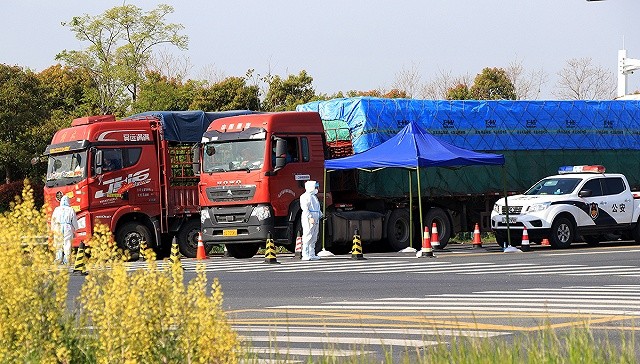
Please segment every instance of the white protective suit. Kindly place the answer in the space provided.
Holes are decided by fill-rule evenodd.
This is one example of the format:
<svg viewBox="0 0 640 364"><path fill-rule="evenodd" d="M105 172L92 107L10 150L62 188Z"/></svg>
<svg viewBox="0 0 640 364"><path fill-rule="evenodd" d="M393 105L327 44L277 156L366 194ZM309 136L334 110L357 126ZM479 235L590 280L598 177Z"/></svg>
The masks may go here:
<svg viewBox="0 0 640 364"><path fill-rule="evenodd" d="M316 181L309 181L305 182L305 192L300 197L300 203L302 211L301 222L303 231L302 236L302 260L316 260L320 259L315 252L315 248L318 236L319 225L322 214L320 210L320 204L316 195L318 191L317 189L318 185Z"/></svg>
<svg viewBox="0 0 640 364"><path fill-rule="evenodd" d="M51 225L54 236L54 247L56 251L56 262L63 264L68 264L71 251L71 245L75 232L78 228L77 218L74 209L70 205L68 196L63 196L60 201L60 205L54 209L51 218Z"/></svg>

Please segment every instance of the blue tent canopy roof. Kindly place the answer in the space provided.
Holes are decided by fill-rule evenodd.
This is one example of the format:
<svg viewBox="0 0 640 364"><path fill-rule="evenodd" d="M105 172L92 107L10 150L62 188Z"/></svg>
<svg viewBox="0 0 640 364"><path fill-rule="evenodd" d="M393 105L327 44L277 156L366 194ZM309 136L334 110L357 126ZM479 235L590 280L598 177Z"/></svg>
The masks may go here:
<svg viewBox="0 0 640 364"><path fill-rule="evenodd" d="M481 153L457 147L453 145L439 140L421 128L414 122L410 122L397 134L383 143L364 152L347 157L325 161L325 168L329 170L350 169L358 168L369 169L393 167L398 168L435 167L448 167L474 165L504 165L504 156L500 154Z"/></svg>

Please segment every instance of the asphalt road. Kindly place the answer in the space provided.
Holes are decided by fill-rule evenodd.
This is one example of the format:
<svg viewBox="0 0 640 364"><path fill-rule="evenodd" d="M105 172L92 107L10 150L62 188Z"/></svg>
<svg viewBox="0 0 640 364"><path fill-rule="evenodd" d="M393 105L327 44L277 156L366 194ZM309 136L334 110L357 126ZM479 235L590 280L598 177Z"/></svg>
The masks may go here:
<svg viewBox="0 0 640 364"><path fill-rule="evenodd" d="M544 330L547 326L562 333L588 323L596 336L613 331L631 332L639 330L635 323L640 317L640 245L629 242L609 242L593 248L579 243L566 250L553 250L549 247L533 246L531 252L505 253L494 244L485 244L485 249L472 249L470 245L450 245L443 251L435 251L435 258L416 258L415 253L364 253L365 260L352 260L350 255L326 257L319 261L303 262L289 254L277 256L278 264L266 264L263 257L241 260L231 258L213 257L204 261L182 260L188 278L192 276L196 264L205 264L208 277L219 277L224 293L224 305L231 323L261 358L303 360L308 356L365 354L379 359L391 351L398 356L406 348L412 351L440 342L447 342L459 336L485 337L491 340L510 340L516 335ZM72 277L70 292L76 292L83 278ZM130 263L130 270L143 267L143 263Z"/></svg>

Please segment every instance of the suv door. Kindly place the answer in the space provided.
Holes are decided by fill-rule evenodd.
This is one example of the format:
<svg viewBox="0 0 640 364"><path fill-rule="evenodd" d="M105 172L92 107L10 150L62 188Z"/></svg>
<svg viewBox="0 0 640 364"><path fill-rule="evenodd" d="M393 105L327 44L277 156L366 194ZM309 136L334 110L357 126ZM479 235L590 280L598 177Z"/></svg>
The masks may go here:
<svg viewBox="0 0 640 364"><path fill-rule="evenodd" d="M615 223L620 224L626 224L630 223L633 216L633 199L622 177L606 177L602 186L607 200L606 211L615 219Z"/></svg>

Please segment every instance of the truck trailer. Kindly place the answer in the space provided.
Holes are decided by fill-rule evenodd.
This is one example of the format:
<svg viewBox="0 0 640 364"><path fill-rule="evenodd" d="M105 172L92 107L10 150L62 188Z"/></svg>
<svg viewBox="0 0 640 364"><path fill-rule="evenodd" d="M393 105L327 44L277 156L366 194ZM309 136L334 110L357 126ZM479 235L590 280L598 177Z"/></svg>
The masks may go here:
<svg viewBox="0 0 640 364"><path fill-rule="evenodd" d="M384 142L412 121L444 141L462 148L504 155L506 162L504 167L471 166L458 169L432 168L421 170L422 190L422 206L425 226L437 225L441 248L457 232L471 232L477 222L483 231L491 231L490 217L495 201L507 190L508 195L523 192L532 184L555 171L561 165L604 164L610 172L626 174L633 190L640 186L640 123L640 101L459 101L392 99L357 97L314 102L298 106L297 112L241 116L213 122L202 139L200 189L202 229L205 244L225 243L232 256L251 257L270 233L277 243L293 249L296 235L300 229L298 200L306 180L317 180L328 193L320 199L325 201L326 216L323 239L326 247L334 252L349 251L354 227L358 227L364 245L385 242L397 251L409 245L411 234L418 237L422 227L410 224L410 213L417 213L418 203L408 203L417 196L415 183L410 192L407 171L387 169L374 172L356 171L331 172L325 181L324 160L346 156L367 150ZM249 166L241 164L241 151L246 147L252 151L254 159ZM421 239L413 239L414 247L418 247Z"/></svg>
<svg viewBox="0 0 640 364"><path fill-rule="evenodd" d="M250 111L234 111L215 113L206 113L201 111L173 112L162 111L139 114L120 121L112 115L93 116L74 119L70 127L57 131L44 153L49 158L44 192L45 202L52 208L58 205L63 195L68 195L78 218L79 227L72 245L76 248L81 241L88 241L97 222L109 226L119 247L137 252L142 240L162 254L168 252L173 237L177 238L181 254L195 258L200 221L197 187L198 179L192 171L192 147L200 142L203 133L211 122L218 118L242 114Z"/></svg>

